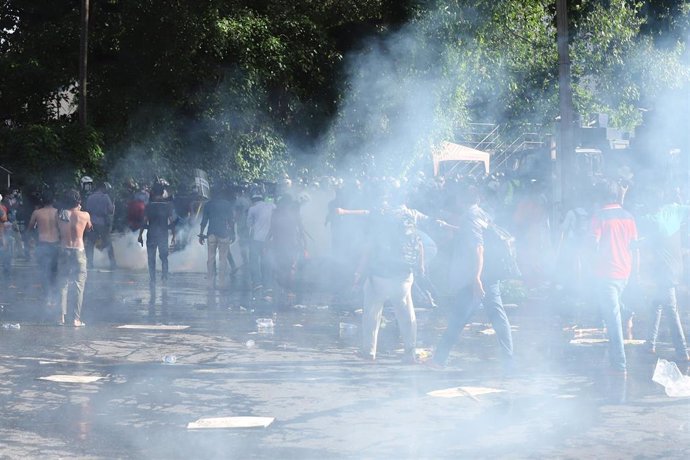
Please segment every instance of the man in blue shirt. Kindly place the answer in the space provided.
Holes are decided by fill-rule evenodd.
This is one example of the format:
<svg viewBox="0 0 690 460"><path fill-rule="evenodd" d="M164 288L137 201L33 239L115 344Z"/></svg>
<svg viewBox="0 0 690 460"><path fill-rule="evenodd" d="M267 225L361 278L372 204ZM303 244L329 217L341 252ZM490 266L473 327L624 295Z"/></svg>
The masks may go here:
<svg viewBox="0 0 690 460"><path fill-rule="evenodd" d="M234 211L226 190L215 189L212 194L212 198L204 204L199 240L200 244L204 245L204 240L208 239L208 252L207 267L209 286L211 288L215 287L216 273L219 275L218 286L224 288L227 282L228 252L231 244L235 238L234 221L233 217ZM203 235L207 225L208 229L207 235ZM216 254L220 258L216 263ZM219 270L215 269L219 263Z"/></svg>

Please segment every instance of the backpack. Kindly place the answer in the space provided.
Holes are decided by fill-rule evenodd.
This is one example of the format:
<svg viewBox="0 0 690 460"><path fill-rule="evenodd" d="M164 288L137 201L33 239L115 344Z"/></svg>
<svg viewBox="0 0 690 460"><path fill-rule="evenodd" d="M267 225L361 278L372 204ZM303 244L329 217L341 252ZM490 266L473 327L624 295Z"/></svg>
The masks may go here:
<svg viewBox="0 0 690 460"><path fill-rule="evenodd" d="M516 279L522 277L517 261L517 254L515 242L515 238L505 229L491 222L490 222L484 232L484 274L487 278L498 279Z"/></svg>

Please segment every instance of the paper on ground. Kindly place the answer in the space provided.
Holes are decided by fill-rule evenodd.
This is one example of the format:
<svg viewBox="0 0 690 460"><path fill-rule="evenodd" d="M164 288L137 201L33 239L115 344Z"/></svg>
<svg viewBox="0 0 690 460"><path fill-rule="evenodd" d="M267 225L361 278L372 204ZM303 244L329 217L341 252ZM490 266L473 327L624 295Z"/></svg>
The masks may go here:
<svg viewBox="0 0 690 460"><path fill-rule="evenodd" d="M91 383L102 379L105 377L99 376L91 376L69 375L51 375L44 377L39 377L38 380L44 380L62 383Z"/></svg>
<svg viewBox="0 0 690 460"><path fill-rule="evenodd" d="M492 328L488 328L486 329L485 329L478 331L480 334L489 335L495 335L496 333L494 329Z"/></svg>
<svg viewBox="0 0 690 460"><path fill-rule="evenodd" d="M434 397L449 398L468 396L473 397L488 394L503 392L506 390L483 387L461 386L463 387L456 387L445 389L432 391L426 394Z"/></svg>
<svg viewBox="0 0 690 460"><path fill-rule="evenodd" d="M184 330L190 327L187 325L156 325L134 324L127 324L125 325L117 326L117 328L125 329L148 330Z"/></svg>
<svg viewBox="0 0 690 460"><path fill-rule="evenodd" d="M658 359L652 379L655 382L663 386L668 397L690 397L690 377L682 374L675 362L668 361L664 359Z"/></svg>
<svg viewBox="0 0 690 460"><path fill-rule="evenodd" d="M276 419L273 417L238 416L240 417L201 418L194 422L190 422L187 426L188 429L202 429L225 428L238 428L267 427Z"/></svg>
<svg viewBox="0 0 690 460"><path fill-rule="evenodd" d="M580 345L593 344L608 343L608 339L600 338L579 338L570 340L570 344ZM645 340L637 339L629 339L624 341L624 345L641 345L647 342Z"/></svg>

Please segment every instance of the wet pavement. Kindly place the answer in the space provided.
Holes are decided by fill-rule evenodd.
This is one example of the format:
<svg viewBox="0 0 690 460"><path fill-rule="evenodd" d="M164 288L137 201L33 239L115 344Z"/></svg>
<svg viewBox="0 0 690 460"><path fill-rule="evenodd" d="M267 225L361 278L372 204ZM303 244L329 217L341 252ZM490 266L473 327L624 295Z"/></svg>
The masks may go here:
<svg viewBox="0 0 690 460"><path fill-rule="evenodd" d="M84 312L85 328L61 327L41 310L39 288L31 278L33 266L21 262L4 285L0 300L4 307L2 323L20 323L21 329L0 329L0 403L4 411L0 427L0 458L490 458L585 458L687 458L690 442L689 399L671 399L651 379L656 359L641 345L627 346L630 369L627 380L607 373L604 343L569 344L571 337L548 315L548 306L537 301L508 310L514 329L517 369L507 376L497 361L497 342L486 324L476 323L467 329L446 370L436 371L420 365L402 365L394 320L381 331L380 358L374 365L356 358L357 328L345 328L340 336L340 323L359 324L358 306L337 304L327 296L312 293L299 300L300 307L276 311L262 300L254 300L238 285L228 292L207 291L203 273L173 273L167 285L150 290L145 272L90 270ZM276 417L267 428L189 430L186 425L203 417L258 416ZM442 331L443 312L419 310L420 349L429 349ZM461 386L502 390L492 394L438 398L426 393ZM74 375L103 377L93 383L61 383L38 379L53 375ZM271 318L275 328L257 331L256 318ZM660 346L660 355L672 356L668 344ZM175 357L174 365L162 362L165 355ZM124 325L140 325L135 329L120 328Z"/></svg>

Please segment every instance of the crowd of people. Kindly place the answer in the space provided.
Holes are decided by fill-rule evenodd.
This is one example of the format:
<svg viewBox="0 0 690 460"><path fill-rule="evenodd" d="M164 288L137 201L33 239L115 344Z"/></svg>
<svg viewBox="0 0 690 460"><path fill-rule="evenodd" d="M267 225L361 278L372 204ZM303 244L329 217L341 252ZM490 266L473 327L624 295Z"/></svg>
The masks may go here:
<svg viewBox="0 0 690 460"><path fill-rule="evenodd" d="M609 338L609 359L613 370L624 374L627 368L624 339L632 334L633 315L623 302L626 290L645 285L651 305L650 328L646 335L650 351L655 351L661 319L666 314L677 360L688 361L687 346L678 310L677 287L683 283L683 248L687 241L690 208L677 188L632 186L620 180L601 178L582 187L564 210L555 214L545 186L538 181L498 175L483 177L428 178L421 174L402 181L386 178L346 181L330 180L295 186L288 180L272 188L261 184L213 187L208 198L193 193L173 194L166 181L157 180L149 187L131 187L126 203L114 203L107 183L82 182L82 191L70 190L54 204L51 193L43 193L30 214L24 232L14 231L21 208L16 192L1 201L3 270L10 270L8 247L22 244L28 257L31 236L35 231L35 254L48 306L60 305L59 323L84 326L81 316L84 288L96 247L107 252L112 269L118 266L110 235L119 209L130 231L138 232L139 243L146 246L150 284L157 284L157 259L161 264L161 282L167 282L169 250L197 243L206 246L208 289L231 289L230 279L242 266L254 296L271 302L279 308L292 305L301 289L315 286L299 274L309 260L310 229L303 227L303 204L309 200L308 191L326 190L333 195L324 216L331 235L327 287L336 295L360 295L363 306L361 358L374 361L377 356L377 339L384 305L389 305L395 312L404 348L404 362L417 362L415 303L433 307L444 302L448 312L447 324L428 366L444 367L460 333L481 306L494 327L505 369L513 368L513 341L510 322L503 305L501 283L519 276L527 290L551 291L553 303L577 305L596 304L599 311L591 321L603 321ZM72 315L67 322L67 292L71 282L78 293ZM236 241L242 261L236 261L230 248ZM197 224L200 232L192 237Z"/></svg>

